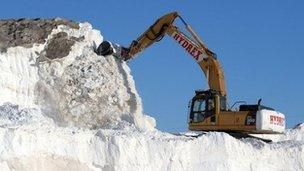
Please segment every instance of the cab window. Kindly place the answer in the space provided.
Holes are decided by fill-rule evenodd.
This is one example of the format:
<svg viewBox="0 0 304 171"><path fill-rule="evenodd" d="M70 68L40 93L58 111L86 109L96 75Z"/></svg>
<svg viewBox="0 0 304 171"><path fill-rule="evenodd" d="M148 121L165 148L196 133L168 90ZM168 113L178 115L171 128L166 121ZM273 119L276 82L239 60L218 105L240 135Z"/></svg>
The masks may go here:
<svg viewBox="0 0 304 171"><path fill-rule="evenodd" d="M197 99L194 103L193 108L193 112L201 112L205 110L205 100L203 99Z"/></svg>
<svg viewBox="0 0 304 171"><path fill-rule="evenodd" d="M190 118L189 118L191 122L200 122L204 120L205 116L205 101L206 103L205 99L196 99L193 103L192 110L190 114Z"/></svg>
<svg viewBox="0 0 304 171"><path fill-rule="evenodd" d="M200 122L204 120L207 117L214 115L215 111L215 100L212 98L206 99L202 98L200 99L195 99L193 102L192 107L192 111L191 109L189 120L190 118L190 122Z"/></svg>

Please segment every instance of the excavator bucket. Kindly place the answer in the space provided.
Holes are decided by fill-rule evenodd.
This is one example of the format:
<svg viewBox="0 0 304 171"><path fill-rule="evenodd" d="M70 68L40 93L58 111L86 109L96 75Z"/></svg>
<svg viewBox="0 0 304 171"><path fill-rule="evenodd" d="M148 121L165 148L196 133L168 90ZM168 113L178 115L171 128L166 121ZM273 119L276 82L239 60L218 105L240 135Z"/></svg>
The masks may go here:
<svg viewBox="0 0 304 171"><path fill-rule="evenodd" d="M98 47L98 48L94 50L97 55L104 56L112 55L119 59L126 61L131 58L127 56L129 49L121 46L117 44L114 44L108 41L103 41Z"/></svg>
<svg viewBox="0 0 304 171"><path fill-rule="evenodd" d="M104 56L111 55L114 53L115 49L113 47L111 42L107 41L103 41L98 47L99 48L95 49L95 53L98 55Z"/></svg>

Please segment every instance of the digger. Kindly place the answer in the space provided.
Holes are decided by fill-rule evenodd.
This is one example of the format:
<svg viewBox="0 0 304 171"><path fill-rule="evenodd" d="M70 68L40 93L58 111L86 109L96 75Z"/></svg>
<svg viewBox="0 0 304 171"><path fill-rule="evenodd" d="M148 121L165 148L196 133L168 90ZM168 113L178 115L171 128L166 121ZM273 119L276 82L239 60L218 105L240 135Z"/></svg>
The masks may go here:
<svg viewBox="0 0 304 171"><path fill-rule="evenodd" d="M123 47L107 41L102 42L95 51L98 54L104 56L109 55L113 55L122 60L127 61L132 59L141 52L151 45L162 40L165 35L169 36L183 48L200 67L207 79L208 83L209 89L205 90L196 90L195 95L192 99L189 106L189 110L188 129L192 131L216 131L225 132L237 137L251 137L251 134L268 134L283 133L285 129L285 116L272 108L261 105L261 100L259 100L257 104L251 105L244 104L239 106L238 110L232 110L232 108L228 108L227 99L227 95L224 77L224 73L220 63L215 53L208 49L198 35L184 19L176 12L172 12L161 17L135 40L133 40L129 47ZM186 34L182 32L180 28L173 24L176 19L180 19L188 33Z"/></svg>

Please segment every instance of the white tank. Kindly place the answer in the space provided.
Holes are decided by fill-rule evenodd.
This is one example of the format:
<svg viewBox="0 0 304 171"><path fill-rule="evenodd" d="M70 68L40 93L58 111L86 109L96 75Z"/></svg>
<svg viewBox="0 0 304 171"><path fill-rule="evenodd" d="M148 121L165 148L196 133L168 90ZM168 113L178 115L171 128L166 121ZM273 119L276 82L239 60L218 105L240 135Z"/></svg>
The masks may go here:
<svg viewBox="0 0 304 171"><path fill-rule="evenodd" d="M285 115L277 111L276 111L264 109L258 111L257 110L256 121L256 126L257 130L262 132L269 133L283 133L285 130Z"/></svg>

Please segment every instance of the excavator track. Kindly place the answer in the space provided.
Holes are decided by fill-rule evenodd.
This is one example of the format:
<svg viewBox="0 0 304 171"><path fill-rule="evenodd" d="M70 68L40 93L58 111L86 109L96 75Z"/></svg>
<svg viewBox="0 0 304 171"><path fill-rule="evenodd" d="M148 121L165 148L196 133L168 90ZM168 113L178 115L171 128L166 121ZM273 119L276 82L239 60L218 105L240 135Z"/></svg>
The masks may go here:
<svg viewBox="0 0 304 171"><path fill-rule="evenodd" d="M250 138L252 139L259 140L266 143L272 143L273 141L269 139L259 138L261 137L255 137L255 136L244 133L236 132L223 132L226 133L235 138L240 140L243 139L250 139ZM201 136L205 135L209 132L201 132L198 134L189 134L177 133L173 134L177 136L181 136L197 138Z"/></svg>
<svg viewBox="0 0 304 171"><path fill-rule="evenodd" d="M229 135L237 139L244 139L251 138L255 139L260 140L267 143L272 143L272 140L268 139L261 138L259 137L255 137L255 136L243 133L233 132L228 133Z"/></svg>

